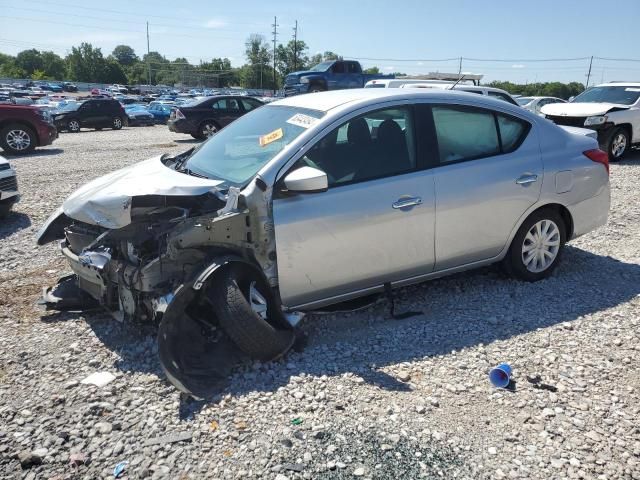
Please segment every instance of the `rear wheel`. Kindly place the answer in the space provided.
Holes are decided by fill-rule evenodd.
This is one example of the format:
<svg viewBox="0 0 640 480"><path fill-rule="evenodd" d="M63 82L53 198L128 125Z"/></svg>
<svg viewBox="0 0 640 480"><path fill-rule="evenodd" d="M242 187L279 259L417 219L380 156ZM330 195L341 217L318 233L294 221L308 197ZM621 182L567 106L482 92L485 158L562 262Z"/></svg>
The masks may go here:
<svg viewBox="0 0 640 480"><path fill-rule="evenodd" d="M67 123L67 130L72 133L77 133L79 132L81 127L79 121L75 119L71 120Z"/></svg>
<svg viewBox="0 0 640 480"><path fill-rule="evenodd" d="M215 123L211 121L205 121L200 125L198 134L199 134L198 138L204 139L209 137L215 134L219 129Z"/></svg>
<svg viewBox="0 0 640 480"><path fill-rule="evenodd" d="M209 295L211 305L222 328L242 351L253 358L265 361L275 360L285 354L295 342L295 332L289 328L277 328L285 325L281 312L275 304L271 290L265 281L249 267L238 265L230 265L216 275L214 281L209 284L205 294Z"/></svg>
<svg viewBox="0 0 640 480"><path fill-rule="evenodd" d="M23 154L31 152L36 147L36 136L33 130L25 125L17 124L11 124L0 130L0 145L6 152L14 154Z"/></svg>
<svg viewBox="0 0 640 480"><path fill-rule="evenodd" d="M566 228L561 217L554 209L544 209L532 214L521 226L513 240L503 263L505 269L511 276L525 281L534 282L546 278L551 275L558 263L566 240Z"/></svg>
<svg viewBox="0 0 640 480"><path fill-rule="evenodd" d="M119 117L114 117L112 120L112 129L117 130L121 129L123 125L122 119Z"/></svg>
<svg viewBox="0 0 640 480"><path fill-rule="evenodd" d="M613 162L621 160L628 150L630 146L630 140L628 130L623 127L617 127L611 133L606 144L606 150L609 156L610 161Z"/></svg>

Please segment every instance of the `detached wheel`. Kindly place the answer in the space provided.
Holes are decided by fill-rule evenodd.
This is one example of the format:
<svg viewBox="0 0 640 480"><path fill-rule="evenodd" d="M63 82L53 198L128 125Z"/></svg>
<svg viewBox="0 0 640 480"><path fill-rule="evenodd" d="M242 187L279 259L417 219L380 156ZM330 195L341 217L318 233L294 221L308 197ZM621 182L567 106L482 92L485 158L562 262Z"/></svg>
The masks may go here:
<svg viewBox="0 0 640 480"><path fill-rule="evenodd" d="M513 240L503 263L506 271L512 276L524 281L533 282L549 277L559 262L566 239L566 227L561 217L555 210L545 209L531 215L521 226Z"/></svg>
<svg viewBox="0 0 640 480"><path fill-rule="evenodd" d="M17 124L11 124L0 130L0 145L6 152L14 154L25 154L31 152L36 146L36 136L33 130L25 125Z"/></svg>
<svg viewBox="0 0 640 480"><path fill-rule="evenodd" d="M199 138L207 138L215 134L219 129L215 123L211 121L205 121L200 125L199 132Z"/></svg>
<svg viewBox="0 0 640 480"><path fill-rule="evenodd" d="M67 124L67 130L72 133L77 133L79 132L81 127L79 121L77 120L70 120Z"/></svg>
<svg viewBox="0 0 640 480"><path fill-rule="evenodd" d="M284 320L276 305L269 287L263 279L248 267L232 265L215 275L206 292L221 327L242 351L253 358L263 361L275 360L285 354L295 342L295 332L290 328L282 330Z"/></svg>
<svg viewBox="0 0 640 480"><path fill-rule="evenodd" d="M629 149L630 145L630 140L628 130L622 127L618 127L611 132L606 145L606 150L612 163L622 159Z"/></svg>
<svg viewBox="0 0 640 480"><path fill-rule="evenodd" d="M120 130L123 126L123 123L121 118L119 117L114 117L112 120L112 129L116 130Z"/></svg>

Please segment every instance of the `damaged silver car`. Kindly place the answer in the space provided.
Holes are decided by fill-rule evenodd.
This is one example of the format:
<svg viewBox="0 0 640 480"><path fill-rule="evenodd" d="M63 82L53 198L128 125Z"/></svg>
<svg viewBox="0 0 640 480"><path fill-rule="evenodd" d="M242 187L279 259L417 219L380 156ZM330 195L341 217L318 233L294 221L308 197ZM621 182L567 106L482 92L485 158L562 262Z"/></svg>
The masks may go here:
<svg viewBox="0 0 640 480"><path fill-rule="evenodd" d="M243 355L266 361L280 357L294 344L298 313L499 261L517 278L533 282L549 276L558 263L565 242L606 223L609 207L608 162L594 138L569 132L523 109L492 99L459 92L361 89L292 97L259 108L226 127L200 146L175 156L156 157L92 181L71 195L39 231L38 244L58 240L73 272L45 294L45 303L52 308L84 308L95 303L105 308L119 321L159 322L159 358L170 380L180 389L193 392L225 375L219 367L239 349Z"/></svg>

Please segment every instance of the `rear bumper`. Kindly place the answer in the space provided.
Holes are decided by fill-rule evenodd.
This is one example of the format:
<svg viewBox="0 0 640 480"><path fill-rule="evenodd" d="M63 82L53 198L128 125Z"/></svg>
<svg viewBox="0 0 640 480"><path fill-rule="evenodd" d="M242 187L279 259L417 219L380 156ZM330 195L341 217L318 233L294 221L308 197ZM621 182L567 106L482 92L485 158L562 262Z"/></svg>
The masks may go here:
<svg viewBox="0 0 640 480"><path fill-rule="evenodd" d="M195 133L195 129L193 125L189 122L183 119L169 119L167 123L169 130L176 133L181 133L190 134Z"/></svg>
<svg viewBox="0 0 640 480"><path fill-rule="evenodd" d="M608 183L598 195L590 198L567 207L572 217L574 230L572 238L576 238L598 228L606 224L608 217L610 206L610 187Z"/></svg>

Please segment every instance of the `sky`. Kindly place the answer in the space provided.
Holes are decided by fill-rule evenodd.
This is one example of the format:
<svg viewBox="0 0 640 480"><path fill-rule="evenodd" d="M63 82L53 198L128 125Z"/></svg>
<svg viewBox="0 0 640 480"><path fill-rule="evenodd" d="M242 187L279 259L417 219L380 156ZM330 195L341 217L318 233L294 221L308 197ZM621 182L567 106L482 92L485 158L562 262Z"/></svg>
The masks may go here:
<svg viewBox="0 0 640 480"><path fill-rule="evenodd" d="M292 38L294 24L298 20L298 38L307 42L309 55L328 50L361 62L364 68L376 65L384 72L403 72L409 74L458 71L463 56L461 72L485 74L483 82L502 79L524 84L539 81L585 82L591 56L600 57L593 60L590 84L614 80L640 80L640 54L637 37L640 23L640 0L615 0L607 9L601 0L470 1L390 0L323 0L319 2L304 0L244 0L235 2L194 0L113 0L97 2L88 0L30 1L0 0L0 52L14 55L23 49L51 50L63 56L83 41L100 48L106 56L119 44L131 45L139 56L146 52L146 22L149 22L150 48L170 58L185 57L193 64L216 57L228 57L234 66L245 64L244 43L249 35L256 33L271 41L274 20L277 16L278 43L285 43Z"/></svg>

